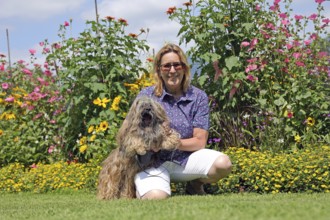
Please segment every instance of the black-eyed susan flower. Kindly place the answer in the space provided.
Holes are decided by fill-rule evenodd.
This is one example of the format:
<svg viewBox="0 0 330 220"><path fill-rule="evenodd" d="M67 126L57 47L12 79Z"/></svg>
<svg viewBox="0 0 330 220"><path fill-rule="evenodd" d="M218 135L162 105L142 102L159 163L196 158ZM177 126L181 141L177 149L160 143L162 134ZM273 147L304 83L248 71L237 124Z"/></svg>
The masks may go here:
<svg viewBox="0 0 330 220"><path fill-rule="evenodd" d="M306 121L307 125L311 127L313 127L315 124L315 119L311 117L308 117Z"/></svg>
<svg viewBox="0 0 330 220"><path fill-rule="evenodd" d="M103 121L100 123L99 130L102 131L106 131L107 130L109 125L107 121Z"/></svg>

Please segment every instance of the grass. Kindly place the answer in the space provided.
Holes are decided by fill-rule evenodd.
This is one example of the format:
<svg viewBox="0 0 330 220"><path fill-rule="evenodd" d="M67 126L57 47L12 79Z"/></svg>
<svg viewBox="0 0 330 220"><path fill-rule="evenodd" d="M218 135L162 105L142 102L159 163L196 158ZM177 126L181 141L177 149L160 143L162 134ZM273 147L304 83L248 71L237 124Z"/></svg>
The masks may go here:
<svg viewBox="0 0 330 220"><path fill-rule="evenodd" d="M7 193L0 194L0 220L21 219L45 219L49 220L62 219L78 220L91 219L95 220L100 219L123 220L128 219L149 220L195 219L202 220L215 219L219 220L224 219L229 220L242 219L247 220L251 219L284 220L323 220L330 219L329 206L330 208L330 194L278 194L274 195L244 194L231 194L208 196L174 196L166 200L156 201L125 200L103 201L98 201L93 193L83 192L79 191L77 192L61 192L40 194L26 193L13 194Z"/></svg>

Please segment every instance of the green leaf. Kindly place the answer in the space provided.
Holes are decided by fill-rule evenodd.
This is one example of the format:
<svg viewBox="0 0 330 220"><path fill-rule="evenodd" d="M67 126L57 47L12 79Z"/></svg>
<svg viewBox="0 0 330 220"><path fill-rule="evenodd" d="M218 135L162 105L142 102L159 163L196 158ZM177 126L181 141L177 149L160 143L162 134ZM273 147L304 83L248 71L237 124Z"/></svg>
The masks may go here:
<svg viewBox="0 0 330 220"><path fill-rule="evenodd" d="M92 90L94 94L95 93L102 91L107 91L108 89L106 85L107 84L101 83L84 83L84 86Z"/></svg>
<svg viewBox="0 0 330 220"><path fill-rule="evenodd" d="M239 66L239 62L238 57L234 56L232 56L230 57L225 59L225 62L228 69L230 70L234 67L235 67Z"/></svg>

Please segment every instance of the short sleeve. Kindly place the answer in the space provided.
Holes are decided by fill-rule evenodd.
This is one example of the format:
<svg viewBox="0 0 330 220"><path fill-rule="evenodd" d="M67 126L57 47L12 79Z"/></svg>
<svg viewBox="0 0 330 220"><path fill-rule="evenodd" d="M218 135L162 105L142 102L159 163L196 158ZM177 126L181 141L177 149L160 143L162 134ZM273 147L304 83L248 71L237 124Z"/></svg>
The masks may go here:
<svg viewBox="0 0 330 220"><path fill-rule="evenodd" d="M208 98L206 94L204 93L200 93L196 103L196 113L194 116L193 123L193 127L195 127L200 128L205 130L209 130L209 107Z"/></svg>

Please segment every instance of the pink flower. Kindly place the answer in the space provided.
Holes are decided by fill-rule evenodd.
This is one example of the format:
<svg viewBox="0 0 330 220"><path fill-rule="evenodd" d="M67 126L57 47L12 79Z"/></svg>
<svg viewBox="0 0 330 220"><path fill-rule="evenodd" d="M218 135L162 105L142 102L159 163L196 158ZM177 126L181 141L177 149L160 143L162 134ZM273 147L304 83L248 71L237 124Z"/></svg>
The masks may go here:
<svg viewBox="0 0 330 220"><path fill-rule="evenodd" d="M274 4L277 5L282 1L280 0L274 0Z"/></svg>
<svg viewBox="0 0 330 220"><path fill-rule="evenodd" d="M56 122L57 121L53 120L48 121L52 124L56 124Z"/></svg>
<svg viewBox="0 0 330 220"><path fill-rule="evenodd" d="M280 12L279 17L283 19L287 18L287 17L286 13L281 13Z"/></svg>
<svg viewBox="0 0 330 220"><path fill-rule="evenodd" d="M52 75L51 71L50 70L46 70L42 73L45 73L43 74L49 77L53 76Z"/></svg>
<svg viewBox="0 0 330 220"><path fill-rule="evenodd" d="M296 52L297 53L293 53L293 57L296 59L299 59L301 56L301 54Z"/></svg>
<svg viewBox="0 0 330 220"><path fill-rule="evenodd" d="M326 24L327 26L329 22L330 24L330 19L328 18L324 19L321 21Z"/></svg>
<svg viewBox="0 0 330 220"><path fill-rule="evenodd" d="M41 85L45 86L49 86L49 82L45 80L42 78L38 78L38 82L39 81Z"/></svg>
<svg viewBox="0 0 330 220"><path fill-rule="evenodd" d="M12 102L10 103L14 102L15 98L14 100L14 97L11 96L5 99L6 102Z"/></svg>
<svg viewBox="0 0 330 220"><path fill-rule="evenodd" d="M250 45L250 43L246 41L244 41L241 43L241 47L246 47Z"/></svg>
<svg viewBox="0 0 330 220"><path fill-rule="evenodd" d="M258 78L250 74L245 78L248 80L252 82L259 80L258 79Z"/></svg>
<svg viewBox="0 0 330 220"><path fill-rule="evenodd" d="M43 53L49 53L50 51L50 49L48 48L44 48L43 51Z"/></svg>
<svg viewBox="0 0 330 220"><path fill-rule="evenodd" d="M289 21L288 19L285 19L280 22L285 26L291 23Z"/></svg>
<svg viewBox="0 0 330 220"><path fill-rule="evenodd" d="M293 46L294 45L287 43L289 44L286 44L287 49L290 50Z"/></svg>
<svg viewBox="0 0 330 220"><path fill-rule="evenodd" d="M247 73L249 72L257 69L257 65L255 64L251 64L253 65L248 65L245 70L246 74Z"/></svg>
<svg viewBox="0 0 330 220"><path fill-rule="evenodd" d="M293 112L288 112L287 116L288 118L292 118L293 116Z"/></svg>
<svg viewBox="0 0 330 220"><path fill-rule="evenodd" d="M300 61L296 61L295 63L297 66L304 67L306 65L304 63Z"/></svg>
<svg viewBox="0 0 330 220"><path fill-rule="evenodd" d="M37 168L37 166L34 162L30 167L33 168Z"/></svg>
<svg viewBox="0 0 330 220"><path fill-rule="evenodd" d="M268 29L275 30L275 26L271 23L267 23L269 24L266 24L266 26Z"/></svg>
<svg viewBox="0 0 330 220"><path fill-rule="evenodd" d="M318 37L318 35L314 33L310 36L311 41L312 40L316 40Z"/></svg>
<svg viewBox="0 0 330 220"><path fill-rule="evenodd" d="M317 18L317 14L313 13L315 14L310 15L308 18L308 19L313 20L315 20Z"/></svg>
<svg viewBox="0 0 330 220"><path fill-rule="evenodd" d="M257 11L260 11L261 8L259 4L258 3L255 7L256 12Z"/></svg>
<svg viewBox="0 0 330 220"><path fill-rule="evenodd" d="M22 71L24 72L22 73L28 74L26 75L32 76L32 72L28 69L24 68Z"/></svg>
<svg viewBox="0 0 330 220"><path fill-rule="evenodd" d="M64 24L65 28L66 27L70 25L69 22L65 21Z"/></svg>
<svg viewBox="0 0 330 220"><path fill-rule="evenodd" d="M296 15L294 16L295 20L299 21L299 20L303 19L303 16L301 15Z"/></svg>
<svg viewBox="0 0 330 220"><path fill-rule="evenodd" d="M50 154L54 151L55 147L52 145L51 145L48 150L49 155Z"/></svg>
<svg viewBox="0 0 330 220"><path fill-rule="evenodd" d="M316 3L320 4L324 2L326 0L315 0Z"/></svg>
<svg viewBox="0 0 330 220"><path fill-rule="evenodd" d="M41 47L44 46L44 42L39 42L39 44Z"/></svg>
<svg viewBox="0 0 330 220"><path fill-rule="evenodd" d="M7 90L9 88L9 84L7 83L2 83L2 89Z"/></svg>
<svg viewBox="0 0 330 220"><path fill-rule="evenodd" d="M312 41L313 40L305 40L304 42L307 47L308 44L309 46Z"/></svg>
<svg viewBox="0 0 330 220"><path fill-rule="evenodd" d="M5 69L5 68L4 64L1 64L0 67L0 71L4 71Z"/></svg>
<svg viewBox="0 0 330 220"><path fill-rule="evenodd" d="M33 55L37 52L36 51L35 49L29 49L30 54Z"/></svg>

